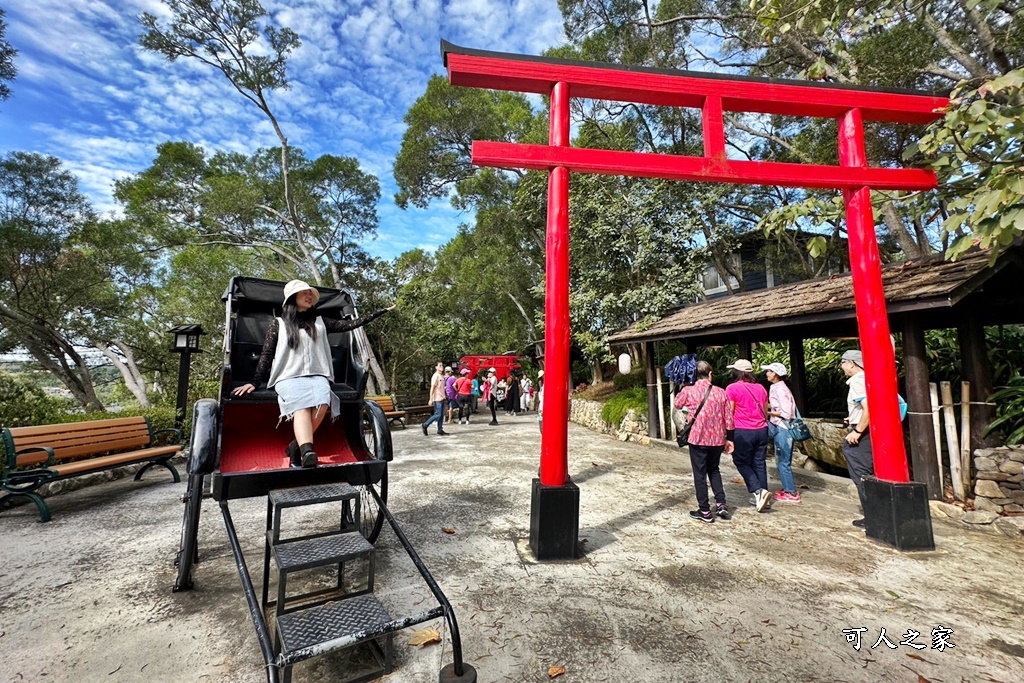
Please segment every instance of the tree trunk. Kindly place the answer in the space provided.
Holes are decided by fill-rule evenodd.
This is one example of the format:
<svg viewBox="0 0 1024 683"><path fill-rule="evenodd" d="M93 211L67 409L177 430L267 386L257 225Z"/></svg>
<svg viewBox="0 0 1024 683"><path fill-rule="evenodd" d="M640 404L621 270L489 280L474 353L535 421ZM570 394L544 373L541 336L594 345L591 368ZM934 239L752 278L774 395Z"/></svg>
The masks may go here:
<svg viewBox="0 0 1024 683"><path fill-rule="evenodd" d="M881 211L884 222L899 244L907 259L914 259L928 254L930 250L927 244L919 245L896 210L895 206L891 203L887 203L882 206Z"/></svg>
<svg viewBox="0 0 1024 683"><path fill-rule="evenodd" d="M123 355L123 359L108 345L102 342L93 341L94 346L104 354L119 371L126 386L142 407L150 407L146 387L146 382L138 368L131 350L122 343L115 341L113 343Z"/></svg>
<svg viewBox="0 0 1024 683"><path fill-rule="evenodd" d="M67 349L56 348L56 352L48 348L49 344L42 344L37 338L24 341L26 347L34 358L46 369L56 376L72 394L78 403L89 412L104 412L105 408L96 395L90 372L81 357L75 352L67 353ZM74 366L69 365L64 359L65 352L73 360Z"/></svg>

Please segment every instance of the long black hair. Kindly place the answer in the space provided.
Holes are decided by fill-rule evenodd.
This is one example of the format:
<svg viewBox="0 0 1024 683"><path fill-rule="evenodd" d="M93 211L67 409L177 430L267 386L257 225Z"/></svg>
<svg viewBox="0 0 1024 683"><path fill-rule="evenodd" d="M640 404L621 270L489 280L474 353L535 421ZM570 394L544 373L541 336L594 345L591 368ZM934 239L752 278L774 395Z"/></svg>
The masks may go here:
<svg viewBox="0 0 1024 683"><path fill-rule="evenodd" d="M732 372L732 377L734 381L752 383L757 383L756 377L752 372L733 369Z"/></svg>
<svg viewBox="0 0 1024 683"><path fill-rule="evenodd" d="M303 312L299 312L295 303L295 295L293 295L283 304L282 316L288 335L288 347L294 349L298 343L300 330L305 330L315 342L317 335L315 324L316 314L313 307Z"/></svg>

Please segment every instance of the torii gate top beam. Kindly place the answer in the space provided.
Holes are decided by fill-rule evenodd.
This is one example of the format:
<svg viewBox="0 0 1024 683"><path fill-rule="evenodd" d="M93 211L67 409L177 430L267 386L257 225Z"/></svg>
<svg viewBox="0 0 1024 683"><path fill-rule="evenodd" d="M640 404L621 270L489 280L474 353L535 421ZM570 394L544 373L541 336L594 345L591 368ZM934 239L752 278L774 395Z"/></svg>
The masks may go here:
<svg viewBox="0 0 1024 683"><path fill-rule="evenodd" d="M575 148L564 145L532 145L487 141L473 141L472 163L499 168L542 170L561 167L577 172L702 181L848 190L866 187L878 190L929 190L937 185L934 172L925 169L868 167L867 162L840 166L727 159L723 113L728 111L842 119L851 111L858 111L857 131L847 131L862 140L862 120L923 124L939 118L948 104L948 98L912 92L786 80L759 79L681 71L605 65L464 49L442 41L442 51L452 85L546 94L550 95L556 82L565 85L569 97L585 97L701 109L705 155L693 156Z"/></svg>
<svg viewBox="0 0 1024 683"><path fill-rule="evenodd" d="M926 124L942 117L949 98L914 91L779 79L770 79L609 64L596 67L591 63L560 59L528 56L463 48L442 40L441 51L452 85L549 95L555 82L568 82L572 97L620 101L665 106L703 108L709 88L721 99L724 111L835 118L852 109L860 109L863 120L918 124Z"/></svg>

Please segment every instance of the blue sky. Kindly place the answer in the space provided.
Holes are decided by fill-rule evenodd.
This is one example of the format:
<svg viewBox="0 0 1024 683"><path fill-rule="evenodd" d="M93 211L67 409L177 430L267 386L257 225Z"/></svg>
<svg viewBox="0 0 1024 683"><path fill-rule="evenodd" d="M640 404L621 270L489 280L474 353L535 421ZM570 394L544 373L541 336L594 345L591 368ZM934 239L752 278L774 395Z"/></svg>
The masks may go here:
<svg viewBox="0 0 1024 683"><path fill-rule="evenodd" d="M12 99L0 104L0 154L18 149L54 155L79 177L82 189L100 212L117 211L111 195L113 181L147 168L154 156L156 145L167 140L188 140L209 149L246 152L279 143L264 115L230 88L223 76L199 64L181 60L173 64L138 47L138 15L145 11L161 17L165 10L159 0L0 0L6 12L7 38L19 52ZM364 171L375 174L381 182L379 238L364 245L371 253L388 259L416 246L432 250L454 236L459 223L471 219L441 200L427 210L396 208L392 167L405 127L402 118L409 107L424 91L430 74L443 72L439 48L441 38L466 47L531 54L565 42L556 0L264 0L263 5L279 23L298 32L303 44L289 59L290 91L274 94L271 103L291 143L313 157L327 153L358 158Z"/></svg>

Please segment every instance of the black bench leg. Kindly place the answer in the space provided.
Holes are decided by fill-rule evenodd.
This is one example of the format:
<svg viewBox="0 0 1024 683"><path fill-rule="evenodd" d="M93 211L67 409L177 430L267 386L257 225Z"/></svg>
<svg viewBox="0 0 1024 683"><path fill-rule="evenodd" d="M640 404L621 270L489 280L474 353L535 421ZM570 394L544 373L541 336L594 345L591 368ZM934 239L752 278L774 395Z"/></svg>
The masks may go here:
<svg viewBox="0 0 1024 683"><path fill-rule="evenodd" d="M7 490L7 495L3 498L8 498L16 496L24 496L30 499L36 506L38 510L40 518L39 522L44 523L51 520L51 513L43 498L38 494L31 492Z"/></svg>
<svg viewBox="0 0 1024 683"><path fill-rule="evenodd" d="M137 473L134 478L135 481L140 481L143 475L147 470L155 465L159 465L169 469L172 475L174 483L180 483L180 476L174 466L166 459L162 460L152 461L143 466Z"/></svg>

